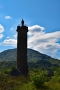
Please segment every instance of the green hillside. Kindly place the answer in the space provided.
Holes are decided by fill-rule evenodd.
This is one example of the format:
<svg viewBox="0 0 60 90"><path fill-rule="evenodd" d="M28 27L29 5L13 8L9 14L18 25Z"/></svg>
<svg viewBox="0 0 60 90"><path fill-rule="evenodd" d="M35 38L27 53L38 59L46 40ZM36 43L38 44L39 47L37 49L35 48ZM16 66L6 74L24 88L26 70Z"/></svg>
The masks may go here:
<svg viewBox="0 0 60 90"><path fill-rule="evenodd" d="M27 49L27 53L28 61L30 62L34 61L32 62L36 62L38 60L46 60L52 58L48 56L40 53L37 51L31 49ZM17 54L16 56L17 52L17 49L8 49L10 50L6 50L0 53L0 60L5 61L5 60L8 61L16 61Z"/></svg>
<svg viewBox="0 0 60 90"><path fill-rule="evenodd" d="M36 68L40 67L45 68L53 66L60 66L60 60L52 58L51 57L44 54L40 53L37 51L31 49L27 49L27 53L28 63L29 68ZM16 56L17 52L17 49L8 49L10 50L6 50L0 53L0 67L1 67L5 65L5 67L9 67L13 65L16 66L16 60L17 54Z"/></svg>

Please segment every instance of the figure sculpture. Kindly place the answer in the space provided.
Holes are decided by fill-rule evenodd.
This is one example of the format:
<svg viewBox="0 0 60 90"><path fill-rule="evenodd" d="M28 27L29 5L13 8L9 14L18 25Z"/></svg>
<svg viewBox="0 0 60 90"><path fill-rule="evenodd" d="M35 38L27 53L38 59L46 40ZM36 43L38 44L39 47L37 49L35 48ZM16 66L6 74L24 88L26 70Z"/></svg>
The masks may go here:
<svg viewBox="0 0 60 90"><path fill-rule="evenodd" d="M24 22L23 18L21 22L22 26L24 26Z"/></svg>

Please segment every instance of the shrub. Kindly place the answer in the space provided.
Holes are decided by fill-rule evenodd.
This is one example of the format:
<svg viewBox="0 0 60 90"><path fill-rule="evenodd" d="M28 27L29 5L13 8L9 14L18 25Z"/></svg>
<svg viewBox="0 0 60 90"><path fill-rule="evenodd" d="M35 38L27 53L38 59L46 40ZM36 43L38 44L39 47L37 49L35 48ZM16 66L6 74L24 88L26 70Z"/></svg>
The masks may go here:
<svg viewBox="0 0 60 90"><path fill-rule="evenodd" d="M11 69L8 69L4 70L4 72L5 74L9 74L11 71Z"/></svg>
<svg viewBox="0 0 60 90"><path fill-rule="evenodd" d="M44 72L40 72L42 73L33 73L31 76L32 83L38 88L42 87L44 83L47 79L46 74L45 76Z"/></svg>

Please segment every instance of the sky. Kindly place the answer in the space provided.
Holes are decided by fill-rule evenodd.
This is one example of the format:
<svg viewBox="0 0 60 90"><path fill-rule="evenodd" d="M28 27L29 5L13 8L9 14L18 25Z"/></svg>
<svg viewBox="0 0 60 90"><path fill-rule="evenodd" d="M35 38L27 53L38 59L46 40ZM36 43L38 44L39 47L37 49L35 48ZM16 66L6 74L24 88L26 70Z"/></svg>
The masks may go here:
<svg viewBox="0 0 60 90"><path fill-rule="evenodd" d="M41 53L51 56L51 57L60 59L60 0L0 0L0 52L1 52L8 49L12 49L17 47L17 34L16 30L18 25L21 25L21 21L23 18L25 22L26 23L24 24L28 26L29 31L27 37L28 35L28 48L29 48L39 51Z"/></svg>

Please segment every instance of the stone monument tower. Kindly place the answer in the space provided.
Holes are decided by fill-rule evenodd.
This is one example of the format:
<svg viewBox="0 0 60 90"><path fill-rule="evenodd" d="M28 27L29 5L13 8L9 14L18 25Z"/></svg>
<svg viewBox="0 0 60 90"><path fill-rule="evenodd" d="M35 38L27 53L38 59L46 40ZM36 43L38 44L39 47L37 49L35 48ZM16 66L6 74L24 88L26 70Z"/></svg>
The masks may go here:
<svg viewBox="0 0 60 90"><path fill-rule="evenodd" d="M27 37L28 27L24 25L24 22L22 18L21 25L22 26L17 26L17 68L20 73L20 74L24 75L28 75L28 71L27 60Z"/></svg>

